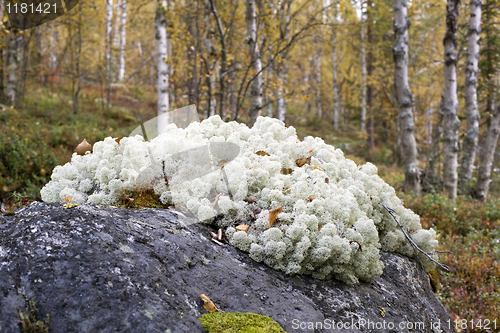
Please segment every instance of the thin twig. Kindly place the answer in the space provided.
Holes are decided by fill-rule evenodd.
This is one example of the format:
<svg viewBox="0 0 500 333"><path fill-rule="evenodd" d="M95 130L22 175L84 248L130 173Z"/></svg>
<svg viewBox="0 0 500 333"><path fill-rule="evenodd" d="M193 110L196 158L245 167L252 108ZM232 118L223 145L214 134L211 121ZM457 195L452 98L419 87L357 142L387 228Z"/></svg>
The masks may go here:
<svg viewBox="0 0 500 333"><path fill-rule="evenodd" d="M405 231L403 227L397 219L395 215L394 216L395 211L392 209L382 204L382 207L384 207L394 219L397 223L406 237L413 247L428 257L428 259L435 263L445 270L449 271L450 269L451 268L446 265L442 264L433 259L430 255L418 247L413 241L410 237ZM423 268L423 266L422 262L420 262L421 264ZM421 261L420 260L417 255L416 257Z"/></svg>
<svg viewBox="0 0 500 333"><path fill-rule="evenodd" d="M454 255L456 254L450 251L445 251L435 250L435 252L442 253L449 253Z"/></svg>

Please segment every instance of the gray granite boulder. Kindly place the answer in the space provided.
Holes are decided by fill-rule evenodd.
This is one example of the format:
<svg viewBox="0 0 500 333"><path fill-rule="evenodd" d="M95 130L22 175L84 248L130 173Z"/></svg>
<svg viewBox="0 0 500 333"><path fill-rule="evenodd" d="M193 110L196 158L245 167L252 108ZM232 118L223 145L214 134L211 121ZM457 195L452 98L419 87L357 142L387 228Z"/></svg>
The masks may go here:
<svg viewBox="0 0 500 333"><path fill-rule="evenodd" d="M306 276L291 277L252 260L244 253L228 245L218 245L210 240L209 227L197 224L182 225L170 210L150 209L135 210L82 204L73 208L63 208L63 203L36 203L18 211L15 216L0 216L0 332L20 332L16 309L24 309L26 297L35 299L40 317L48 313L51 319L50 332L205 332L197 318L206 312L199 294L205 294L221 309L227 312L254 312L272 317L288 332L332 332L345 330L351 332L454 332L448 326L450 318L445 309L432 292L428 278L415 261L390 253L381 253L385 265L384 274L372 282L349 286L334 280L322 281Z"/></svg>

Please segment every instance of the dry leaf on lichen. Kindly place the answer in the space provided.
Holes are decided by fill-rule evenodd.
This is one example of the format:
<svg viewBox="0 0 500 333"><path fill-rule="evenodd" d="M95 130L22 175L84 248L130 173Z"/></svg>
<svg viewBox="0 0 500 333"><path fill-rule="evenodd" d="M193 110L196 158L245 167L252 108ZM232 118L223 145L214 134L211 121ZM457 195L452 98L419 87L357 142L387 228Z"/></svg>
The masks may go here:
<svg viewBox="0 0 500 333"><path fill-rule="evenodd" d="M283 195L284 194L292 189L290 188L292 187L288 188L287 190L283 191Z"/></svg>
<svg viewBox="0 0 500 333"><path fill-rule="evenodd" d="M67 196L65 197L63 202L70 202L71 201L71 197L69 196Z"/></svg>
<svg viewBox="0 0 500 333"><path fill-rule="evenodd" d="M311 157L307 157L309 158L305 158L297 159L296 161L296 165L299 167L301 167L306 164L310 164L311 160Z"/></svg>
<svg viewBox="0 0 500 333"><path fill-rule="evenodd" d="M244 201L248 203L255 203L259 200L254 196L250 196L244 199Z"/></svg>
<svg viewBox="0 0 500 333"><path fill-rule="evenodd" d="M324 170L314 165L313 168L314 169L316 169L324 172Z"/></svg>
<svg viewBox="0 0 500 333"><path fill-rule="evenodd" d="M271 155L264 151L258 151L254 154L256 154L260 156L269 156Z"/></svg>
<svg viewBox="0 0 500 333"><path fill-rule="evenodd" d="M120 138L116 138L115 140L119 145L120 143L120 141L124 138L122 137L118 137Z"/></svg>
<svg viewBox="0 0 500 333"><path fill-rule="evenodd" d="M203 305L206 310L211 313L216 311L223 312L225 312L219 309L218 309L210 299L204 294L200 294L200 296L204 303L204 305Z"/></svg>
<svg viewBox="0 0 500 333"><path fill-rule="evenodd" d="M294 171L290 168L282 168L280 171L281 174L287 175L292 173Z"/></svg>
<svg viewBox="0 0 500 333"><path fill-rule="evenodd" d="M325 183L329 184L327 183L329 183L329 179L327 178L325 178Z"/></svg>
<svg viewBox="0 0 500 333"><path fill-rule="evenodd" d="M314 149L315 148L311 148L311 150L310 148L308 152L311 153Z"/></svg>
<svg viewBox="0 0 500 333"><path fill-rule="evenodd" d="M247 232L249 230L249 226L244 224L240 224L242 225L238 225L235 229L237 229L239 231L243 231Z"/></svg>
<svg viewBox="0 0 500 333"><path fill-rule="evenodd" d="M86 155L84 154L88 151L92 152L92 145L87 142L85 138L76 148L75 150L78 155Z"/></svg>
<svg viewBox="0 0 500 333"><path fill-rule="evenodd" d="M283 212L283 210L281 206L279 207L278 207L269 211L269 214L270 228L276 220L278 215L279 214Z"/></svg>
<svg viewBox="0 0 500 333"><path fill-rule="evenodd" d="M314 195L310 195L308 198L309 203L310 202L314 199Z"/></svg>
<svg viewBox="0 0 500 333"><path fill-rule="evenodd" d="M221 167L225 166L224 165L228 163L228 161L226 160L221 160L218 162L218 166Z"/></svg>

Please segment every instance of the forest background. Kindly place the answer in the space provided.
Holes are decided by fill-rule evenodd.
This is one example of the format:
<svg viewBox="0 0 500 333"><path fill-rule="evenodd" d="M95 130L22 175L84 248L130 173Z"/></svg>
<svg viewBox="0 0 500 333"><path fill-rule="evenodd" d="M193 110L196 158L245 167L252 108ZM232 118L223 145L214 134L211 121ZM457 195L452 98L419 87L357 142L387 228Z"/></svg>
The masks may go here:
<svg viewBox="0 0 500 333"><path fill-rule="evenodd" d="M93 143L108 136L119 137L128 135L138 125L166 111L195 103L201 119L218 113L225 120L236 120L251 125L259 114L277 118L296 128L300 137L308 135L318 136L342 150L357 163L371 162L377 165L380 176L398 190L408 206L420 214L424 228L434 227L440 236L440 250L453 252L440 254L441 261L452 268L452 272L436 271L429 274L438 296L456 321L476 324L472 331L489 331L483 326L487 318L500 327L500 189L500 154L497 143L500 130L500 0L462 2L455 0L281 0L158 0L84 0L65 15L33 29L18 31L10 27L5 9L1 7L0 43L0 199L6 203L40 200L40 188L47 182L54 167L69 161L76 145L84 139Z"/></svg>

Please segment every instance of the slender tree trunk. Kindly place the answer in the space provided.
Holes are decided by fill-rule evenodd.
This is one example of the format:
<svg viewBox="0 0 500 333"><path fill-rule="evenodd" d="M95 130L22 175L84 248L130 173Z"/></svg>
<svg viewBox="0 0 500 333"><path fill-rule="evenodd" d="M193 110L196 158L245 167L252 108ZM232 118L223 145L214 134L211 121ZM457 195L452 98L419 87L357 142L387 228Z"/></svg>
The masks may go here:
<svg viewBox="0 0 500 333"><path fill-rule="evenodd" d="M224 119L224 102L226 98L226 89L227 57L227 53L226 40L221 20L219 16L215 5L214 0L210 0L211 10L215 18L220 38L221 48L221 56L219 78L219 83L220 87L219 96L219 113L221 118Z"/></svg>
<svg viewBox="0 0 500 333"><path fill-rule="evenodd" d="M339 96L338 91L337 72L338 68L337 67L337 32L335 28L333 31L333 39L332 43L333 47L333 77L334 111L334 127L337 131L338 130L339 120Z"/></svg>
<svg viewBox="0 0 500 333"><path fill-rule="evenodd" d="M230 84L230 106L232 118L233 120L236 119L237 115L236 94L236 65L235 56L231 61L231 69L229 74Z"/></svg>
<svg viewBox="0 0 500 333"><path fill-rule="evenodd" d="M75 70L74 76L76 76L76 82L73 78L73 91L74 89L73 98L73 113L76 114L78 110L78 99L81 87L81 77L80 62L82 46L82 26L83 22L82 17L83 13L82 12L82 2L79 2L79 17L77 22L78 26L77 30L78 32L78 51L76 59ZM77 87L75 89L75 82Z"/></svg>
<svg viewBox="0 0 500 333"><path fill-rule="evenodd" d="M365 38L363 21L360 26L361 42L361 56L362 76L361 99L361 131L364 132L366 131L366 114L367 104L366 100L367 78L366 57L365 42Z"/></svg>
<svg viewBox="0 0 500 333"><path fill-rule="evenodd" d="M398 132L399 138L401 157L405 167L405 188L418 196L420 193L420 184L417 154L417 147L414 134L413 111L414 102L412 94L410 90L408 78L408 50L409 36L408 31L410 24L407 14L407 0L394 0L394 21L395 43L393 50L395 65L395 75L394 80L399 107Z"/></svg>
<svg viewBox="0 0 500 333"><path fill-rule="evenodd" d="M211 9L211 5L210 0L205 0L205 6L204 19L205 25L204 42L207 55L206 64L207 75L209 76L207 82L208 94L207 98L208 104L207 116L210 117L216 114L216 99L215 95L216 77L217 60L215 60L212 67L208 62L210 58L216 58L218 52L216 47L213 41L214 35L214 30L210 19Z"/></svg>
<svg viewBox="0 0 500 333"><path fill-rule="evenodd" d="M486 133L484 141L480 150L480 163L478 173L478 180L475 188L474 195L476 198L484 200L487 198L488 191L491 180L491 172L500 133L500 102L495 110L491 120L490 125Z"/></svg>
<svg viewBox="0 0 500 333"><path fill-rule="evenodd" d="M167 21L166 16L168 8L167 0L158 0L156 12L156 28L157 50L157 88L158 104L157 109L158 116L157 131L158 135L161 134L169 123L167 114L169 107L169 96L168 92L169 84L168 51L168 42Z"/></svg>
<svg viewBox="0 0 500 333"><path fill-rule="evenodd" d="M7 46L7 83L6 90L7 102L11 105L15 105L17 96L18 72L18 62L17 53L18 55L17 33L14 31L12 29L8 35Z"/></svg>
<svg viewBox="0 0 500 333"><path fill-rule="evenodd" d="M444 145L443 154L443 175L444 189L450 199L455 200L457 193L457 182L458 178L457 171L458 164L457 160L458 154L458 130L460 122L457 116L458 109L457 86L456 70L457 54L457 35L460 0L447 0L446 33L444 39L444 47L445 51L444 60L445 64L444 69L444 79L445 81L443 106L444 118L444 134L443 141Z"/></svg>
<svg viewBox="0 0 500 333"><path fill-rule="evenodd" d="M367 0L367 34L366 39L368 43L368 48L366 57L367 77L367 86L366 90L367 98L367 113L369 117L367 127L368 141L370 150L374 150L374 127L373 100L373 95L372 74L374 69L373 40L373 25L372 0Z"/></svg>
<svg viewBox="0 0 500 333"><path fill-rule="evenodd" d="M113 0L107 0L106 11L107 16L106 21L106 38L107 42L106 61L106 66L108 85L108 90L106 107L109 109L110 107L111 94L112 74L111 61L112 63L112 27L113 23L112 19L113 15Z"/></svg>
<svg viewBox="0 0 500 333"><path fill-rule="evenodd" d="M273 101L271 93L268 91L267 95L266 93L267 99L267 104L265 112L265 116L268 117L273 117ZM273 72L273 64L271 64L268 68L267 73L268 79L267 77L267 82L272 82L274 73ZM270 54L269 58L269 62L271 62L272 58ZM268 88L266 89L271 90L269 89L270 85L268 83Z"/></svg>
<svg viewBox="0 0 500 333"><path fill-rule="evenodd" d="M263 82L261 58L257 43L257 22L256 5L255 0L246 0L246 19L248 35L247 40L253 70L257 76L252 83L251 92L251 105L249 113L250 118L248 126L252 127L257 118L261 114L262 102L262 88Z"/></svg>
<svg viewBox="0 0 500 333"><path fill-rule="evenodd" d="M120 36L120 41L119 45L120 49L119 64L118 81L122 81L125 75L125 57L126 35L126 25L127 11L126 0L121 0L121 13Z"/></svg>
<svg viewBox="0 0 500 333"><path fill-rule="evenodd" d="M284 51L281 55L281 59L277 65L277 73L278 89L276 94L278 119L284 123L286 119L286 103L285 99L286 89L288 82L288 51ZM288 39L288 35L290 22L290 12L291 4L293 0L282 0L279 13L280 21L280 39L278 45L278 49Z"/></svg>
<svg viewBox="0 0 500 333"><path fill-rule="evenodd" d="M322 30L318 29L314 37L314 44L313 67L313 74L312 76L314 100L316 116L321 119L323 115L322 109L321 98L321 61L322 55L321 34Z"/></svg>
<svg viewBox="0 0 500 333"><path fill-rule="evenodd" d="M459 182L464 186L466 181L471 178L478 143L479 129L479 119L480 117L477 102L477 89L478 65L480 46L479 46L481 27L481 0L470 0L469 40L466 69L465 94L467 125L467 133L464 140L463 147L463 155L462 162L459 173Z"/></svg>

